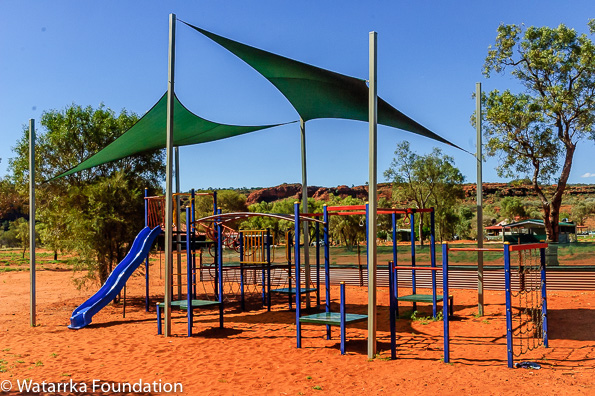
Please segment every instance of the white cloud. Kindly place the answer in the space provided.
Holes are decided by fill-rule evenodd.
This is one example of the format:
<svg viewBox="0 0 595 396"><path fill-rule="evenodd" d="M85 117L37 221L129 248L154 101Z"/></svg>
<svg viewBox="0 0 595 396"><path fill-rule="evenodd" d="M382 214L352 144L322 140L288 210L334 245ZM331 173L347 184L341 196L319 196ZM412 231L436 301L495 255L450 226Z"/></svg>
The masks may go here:
<svg viewBox="0 0 595 396"><path fill-rule="evenodd" d="M584 174L580 177L584 178L588 178L595 177L595 173L590 173L588 172Z"/></svg>

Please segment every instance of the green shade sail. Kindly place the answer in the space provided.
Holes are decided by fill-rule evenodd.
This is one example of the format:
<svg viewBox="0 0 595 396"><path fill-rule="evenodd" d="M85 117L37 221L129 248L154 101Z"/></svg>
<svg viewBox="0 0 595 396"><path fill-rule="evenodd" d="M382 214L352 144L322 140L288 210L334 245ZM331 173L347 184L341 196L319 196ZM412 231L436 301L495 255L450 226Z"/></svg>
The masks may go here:
<svg viewBox="0 0 595 396"><path fill-rule="evenodd" d="M122 135L103 149L73 168L53 178L52 180L106 163L151 150L166 148L167 99L167 92L160 99L143 117ZM282 125L278 124L257 126L240 126L221 124L209 121L194 114L182 105L176 96L174 102L174 146L183 146L214 141Z"/></svg>
<svg viewBox="0 0 595 396"><path fill-rule="evenodd" d="M320 118L335 118L368 121L368 87L365 80L355 78L330 71L259 49L228 39L182 21L184 23L217 43L247 63L272 83L290 102L304 121ZM460 149L459 147L426 128L402 113L380 98L378 98L378 123L384 125L404 130L427 137Z"/></svg>

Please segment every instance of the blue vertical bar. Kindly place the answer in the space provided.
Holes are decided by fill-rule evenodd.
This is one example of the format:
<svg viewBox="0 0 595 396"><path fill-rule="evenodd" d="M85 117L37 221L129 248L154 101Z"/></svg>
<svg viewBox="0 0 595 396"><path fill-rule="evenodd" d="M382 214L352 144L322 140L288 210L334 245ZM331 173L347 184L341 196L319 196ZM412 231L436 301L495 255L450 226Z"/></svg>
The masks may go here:
<svg viewBox="0 0 595 396"><path fill-rule="evenodd" d="M393 289L391 289L392 296L394 305L394 313L395 319L398 315L398 273L396 269L393 269L394 273L391 271L388 275L393 278ZM393 265L396 266L398 265L398 259L397 255L398 251L397 244L397 221L396 212L392 212L393 242Z"/></svg>
<svg viewBox="0 0 595 396"><path fill-rule="evenodd" d="M411 244L411 264L412 268L416 267L415 246L415 214L414 216L415 211L413 208L410 213L410 222ZM412 294L415 295L416 293L416 270L412 269ZM413 311L416 311L417 307L416 306L416 302L413 302Z"/></svg>
<svg viewBox="0 0 595 396"><path fill-rule="evenodd" d="M368 254L367 253L369 250L368 231L369 205L369 203L366 203L365 206L365 219L366 239L366 258L368 258ZM368 272L368 282L369 280L369 266L368 268L369 263L367 261L366 264L366 268Z"/></svg>
<svg viewBox="0 0 595 396"><path fill-rule="evenodd" d="M215 240L216 245L215 246L215 251L214 260L215 268L214 291L216 296L220 295L219 294L218 289L219 282L218 281L219 276L218 275L218 255L219 251L218 246L218 241ZM217 191L213 191L213 214L216 215L218 214L217 201ZM219 231L217 227L217 221L213 224L215 228L215 233L217 240L218 240L219 236Z"/></svg>
<svg viewBox="0 0 595 396"><path fill-rule="evenodd" d="M541 277L542 306L542 326L544 347L547 348L549 347L548 336L548 325L547 300L546 277L545 249L546 248L540 248L540 255Z"/></svg>
<svg viewBox="0 0 595 396"><path fill-rule="evenodd" d="M345 296L345 282L341 282L340 285L340 346L341 354L343 355L345 354L346 334L346 319Z"/></svg>
<svg viewBox="0 0 595 396"><path fill-rule="evenodd" d="M297 348L301 348L301 325L300 321L301 299L300 265L299 239L300 233L299 206L299 202L294 202L294 235L295 239L294 254L296 285L295 297L296 311L296 326L297 344Z"/></svg>
<svg viewBox="0 0 595 396"><path fill-rule="evenodd" d="M449 287L448 282L448 246L445 242L442 246L442 252L443 262L442 266L443 282L443 320L444 328L443 332L444 342L444 362L448 364L450 360L449 339L449 325L448 302Z"/></svg>
<svg viewBox="0 0 595 396"><path fill-rule="evenodd" d="M286 243L288 244L288 258L287 256L288 262L288 284L289 294L288 292L289 300L289 310L293 309L292 308L292 292L293 294L292 285L292 270L291 249L291 234L289 230L287 233L287 239Z"/></svg>
<svg viewBox="0 0 595 396"><path fill-rule="evenodd" d="M323 219L324 225L323 229L324 239L325 273L325 312L330 312L330 304L331 300L330 291L330 253L329 242L330 220L326 204L323 207ZM327 339L331 339L331 329L330 325L326 325L327 335Z"/></svg>
<svg viewBox="0 0 595 396"><path fill-rule="evenodd" d="M191 237L189 222L188 221L191 217L190 211L190 207L186 206L186 245L187 267L187 333L188 337L191 337L192 333L193 318L192 299L192 273L191 269L192 265L191 244L190 236Z"/></svg>
<svg viewBox="0 0 595 396"><path fill-rule="evenodd" d="M395 284L394 272L397 270L393 268L394 266L394 261L389 261L388 265L389 285L389 309L390 331L391 358L392 360L396 359L396 323L395 296L394 292Z"/></svg>
<svg viewBox="0 0 595 396"><path fill-rule="evenodd" d="M216 240L215 243L214 266L215 266L214 292L217 297L219 294L219 276L218 271L219 273L218 265L219 261L218 257L219 253L219 235L218 220L217 218L213 224L215 230L214 230ZM214 211L214 215L218 215L218 210L215 206L216 202L216 192L213 192Z"/></svg>
<svg viewBox="0 0 595 396"><path fill-rule="evenodd" d="M506 241L503 247L504 253L505 275L505 283L506 305L506 310L507 354L508 367L513 369L513 350L512 327L512 312L511 289L511 274L510 251L510 245Z"/></svg>
<svg viewBox="0 0 595 396"><path fill-rule="evenodd" d="M317 306L320 306L320 232L319 227L320 223L316 221L315 226L316 249L316 290Z"/></svg>
<svg viewBox="0 0 595 396"><path fill-rule="evenodd" d="M218 229L217 236L218 244L217 242L217 247L218 255L217 253L218 261L218 281L219 285L218 294L219 299L220 321L220 327L223 328L223 313L224 309L223 300L223 276L222 251L223 243L222 226L219 218L217 224ZM221 214L221 209L219 209L217 214Z"/></svg>
<svg viewBox="0 0 595 396"><path fill-rule="evenodd" d="M146 296L145 307L147 313L149 310L149 303L150 305L149 296L149 258L150 254L148 254L145 263L145 273L146 289L145 287ZM149 226L148 221L148 188L144 188L144 198L145 220L145 227Z"/></svg>
<svg viewBox="0 0 595 396"><path fill-rule="evenodd" d="M193 289L192 291L193 299L196 299L197 291L197 278L196 273L197 275L196 258L196 245L195 241L196 237L195 214L195 198L196 198L194 189L191 189L191 227L192 247L191 245L192 253L192 268L193 278L192 276Z"/></svg>
<svg viewBox="0 0 595 396"><path fill-rule="evenodd" d="M157 322L157 334L160 335L162 334L162 327L161 316L161 312L160 308L159 303L156 304Z"/></svg>
<svg viewBox="0 0 595 396"><path fill-rule="evenodd" d="M266 271L265 269L266 265L262 262L266 261L266 257L260 257L261 261L261 275L262 297L262 306L266 308ZM264 232L260 232L259 240L261 252L262 255L265 255L266 248Z"/></svg>
<svg viewBox="0 0 595 396"><path fill-rule="evenodd" d="M241 310L245 312L245 295L244 286L245 288L244 281L244 270L243 266L244 258L244 234L240 230L239 235L240 264L239 262L240 270L240 284Z"/></svg>
<svg viewBox="0 0 595 396"><path fill-rule="evenodd" d="M431 227L430 244L431 267L435 268L436 266L435 235L435 214L433 206L430 213L430 229ZM433 317L436 318L437 312L437 292L436 271L431 271L432 279L433 301ZM446 304L447 306L448 299L443 299L443 305Z"/></svg>
<svg viewBox="0 0 595 396"><path fill-rule="evenodd" d="M267 311L271 311L271 251L270 253L271 241L270 228L267 228L266 233L266 245L267 277Z"/></svg>
<svg viewBox="0 0 595 396"><path fill-rule="evenodd" d="M214 215L218 214L217 197L217 191L213 191L212 195L213 197L213 213Z"/></svg>
<svg viewBox="0 0 595 396"><path fill-rule="evenodd" d="M393 212L391 216L392 220L392 233L393 245L392 244L393 261L394 265L397 265L397 225L396 212Z"/></svg>

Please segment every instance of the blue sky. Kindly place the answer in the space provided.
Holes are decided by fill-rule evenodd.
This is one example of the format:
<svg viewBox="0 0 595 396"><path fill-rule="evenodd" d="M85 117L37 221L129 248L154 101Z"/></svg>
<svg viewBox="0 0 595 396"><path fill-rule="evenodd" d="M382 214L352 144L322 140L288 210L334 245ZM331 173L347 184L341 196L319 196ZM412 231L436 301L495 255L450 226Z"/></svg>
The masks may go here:
<svg viewBox="0 0 595 396"><path fill-rule="evenodd" d="M517 87L507 75L485 79L481 72L488 46L493 43L499 23L557 26L560 22L586 33L588 17L595 17L593 0L564 3L557 1L342 1L109 1L53 1L1 0L0 11L0 175L4 175L11 151L29 118L39 119L44 110L63 109L72 103L97 107L101 102L118 113L122 108L143 115L167 89L168 14L173 12L180 19L235 40L337 72L361 78L368 76L368 32L378 31L378 93L392 105L445 138L473 153L475 149L475 131L468 121L476 106L472 97L476 82L482 82L484 91ZM282 95L259 74L231 54L183 24L177 24L176 93L189 110L212 121L234 124L276 123L296 120L299 116ZM181 149L181 189L267 186L301 181L299 127L298 123L225 140ZM315 120L307 122L308 184L326 186L364 184L368 177L368 124L343 120ZM379 130L378 171L381 182L399 141L410 140L412 149L422 155L437 146L453 158L469 182L475 182L475 159L468 154L409 133L381 126ZM595 164L587 158L593 151L593 141L585 141L577 150L570 183L595 183ZM484 166L484 181L499 181L495 170L497 159L490 159Z"/></svg>

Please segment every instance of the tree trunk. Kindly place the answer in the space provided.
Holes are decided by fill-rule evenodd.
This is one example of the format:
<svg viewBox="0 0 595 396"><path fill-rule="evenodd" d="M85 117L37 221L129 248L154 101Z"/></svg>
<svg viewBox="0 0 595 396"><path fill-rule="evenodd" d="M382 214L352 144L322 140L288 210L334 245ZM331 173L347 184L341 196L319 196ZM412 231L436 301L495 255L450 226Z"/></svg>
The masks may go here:
<svg viewBox="0 0 595 396"><path fill-rule="evenodd" d="M54 256L53 260L56 261L58 260L58 254L57 250L54 250Z"/></svg>
<svg viewBox="0 0 595 396"><path fill-rule="evenodd" d="M108 276L111 271L109 271L108 265L109 265L105 257L98 257L98 263L97 261L98 267L98 272L100 283L103 285L107 279Z"/></svg>
<svg viewBox="0 0 595 396"><path fill-rule="evenodd" d="M561 208L563 194L566 188L571 169L573 157L576 146L573 144L564 142L566 143L566 150L564 163L560 177L555 191L552 197L548 210L547 214L544 206L544 219L546 223L546 231L548 242L559 242L559 224L560 206ZM547 224L549 220L549 228Z"/></svg>

